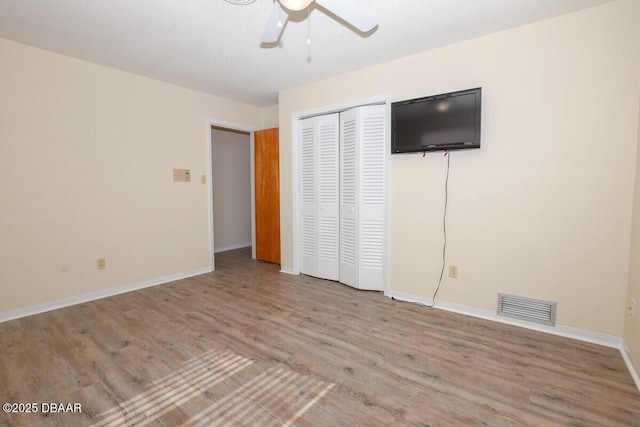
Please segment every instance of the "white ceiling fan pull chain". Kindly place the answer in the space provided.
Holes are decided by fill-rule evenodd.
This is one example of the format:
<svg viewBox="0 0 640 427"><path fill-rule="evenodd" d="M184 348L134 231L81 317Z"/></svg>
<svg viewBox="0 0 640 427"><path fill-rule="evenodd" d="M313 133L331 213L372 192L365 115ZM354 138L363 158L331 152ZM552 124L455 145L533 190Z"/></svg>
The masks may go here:
<svg viewBox="0 0 640 427"><path fill-rule="evenodd" d="M310 8L308 8L307 10L307 14L308 34L307 44L308 48L308 54L307 61L308 63L312 62L311 53L311 40L310 21Z"/></svg>

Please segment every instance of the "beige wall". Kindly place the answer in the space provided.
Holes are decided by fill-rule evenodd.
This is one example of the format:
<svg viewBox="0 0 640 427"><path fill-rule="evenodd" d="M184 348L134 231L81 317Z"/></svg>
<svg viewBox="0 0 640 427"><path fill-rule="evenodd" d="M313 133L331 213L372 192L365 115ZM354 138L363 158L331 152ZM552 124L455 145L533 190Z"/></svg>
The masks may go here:
<svg viewBox="0 0 640 427"><path fill-rule="evenodd" d="M394 101L479 86L483 87L482 149L452 153L448 219L448 263L459 265L459 279L445 279L439 299L485 310L495 310L498 291L558 301L558 324L622 337L627 286L632 200L636 166L640 49L640 3L632 0L618 2L389 62L280 93L282 268L293 268L291 118L294 113L386 94ZM419 155L393 155L391 160L390 209L390 288L394 291L430 298L436 286L441 265L443 193L446 161L441 154L433 153L424 158Z"/></svg>
<svg viewBox="0 0 640 427"><path fill-rule="evenodd" d="M637 366L640 367L640 260L640 167L636 168L635 188L630 256L629 281L626 303L629 307L632 298L636 299L634 316L633 319L628 311L626 314L624 328L624 339ZM638 146L640 147L640 114L639 112L638 125ZM637 149L637 165L640 166L640 149Z"/></svg>
<svg viewBox="0 0 640 427"><path fill-rule="evenodd" d="M264 119L262 129L266 129L275 128L279 126L279 105L277 104L270 107L265 108L263 114Z"/></svg>
<svg viewBox="0 0 640 427"><path fill-rule="evenodd" d="M250 246L252 241L251 218L251 165L250 138L249 134L212 129L212 173L214 229L215 233L214 240L215 251L222 251L244 246Z"/></svg>
<svg viewBox="0 0 640 427"><path fill-rule="evenodd" d="M40 50L0 39L0 293L0 312L206 268L210 265L209 248L208 186L200 183L199 176L208 172L208 118L258 129L263 127L264 110ZM190 168L194 178L191 183L172 183L172 168ZM98 257L106 257L107 270L96 271Z"/></svg>

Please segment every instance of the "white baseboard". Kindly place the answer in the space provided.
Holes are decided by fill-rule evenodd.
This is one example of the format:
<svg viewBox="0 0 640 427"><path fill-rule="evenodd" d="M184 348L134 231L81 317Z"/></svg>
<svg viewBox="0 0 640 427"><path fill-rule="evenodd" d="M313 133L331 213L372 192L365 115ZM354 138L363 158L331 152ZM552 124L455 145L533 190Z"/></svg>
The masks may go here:
<svg viewBox="0 0 640 427"><path fill-rule="evenodd" d="M635 362L631 355L630 350L624 341L621 349L621 353L626 364L635 383L640 391L640 368Z"/></svg>
<svg viewBox="0 0 640 427"><path fill-rule="evenodd" d="M605 334L560 325L552 326L527 322L516 319L499 316L495 311L486 310L445 301L437 300L434 308L498 322L517 326L538 331L601 345L618 349L622 348L622 338ZM427 305L432 305L433 299L399 292L391 291L386 295L398 300Z"/></svg>
<svg viewBox="0 0 640 427"><path fill-rule="evenodd" d="M298 275L298 273L295 273L292 268L282 268L282 266L280 272L283 273L291 275Z"/></svg>
<svg viewBox="0 0 640 427"><path fill-rule="evenodd" d="M214 249L214 253L218 253L247 247L251 247L252 246L252 242L244 242L246 243L242 243L218 247Z"/></svg>
<svg viewBox="0 0 640 427"><path fill-rule="evenodd" d="M138 282L122 286L79 295L17 309L0 312L0 323L11 320L70 306L116 295L148 287L159 285L194 276L211 272L211 267L203 268Z"/></svg>
<svg viewBox="0 0 640 427"><path fill-rule="evenodd" d="M617 349L621 352L623 358L636 385L640 391L640 371L632 358L628 348L621 337L614 336L561 325L551 326L521 321L517 319L507 318L499 316L493 311L480 309L455 303L439 300L434 304L434 308L448 311L521 327L551 334L574 339ZM415 303L429 306L433 304L433 299L425 297L393 291L387 291L385 295L396 300Z"/></svg>

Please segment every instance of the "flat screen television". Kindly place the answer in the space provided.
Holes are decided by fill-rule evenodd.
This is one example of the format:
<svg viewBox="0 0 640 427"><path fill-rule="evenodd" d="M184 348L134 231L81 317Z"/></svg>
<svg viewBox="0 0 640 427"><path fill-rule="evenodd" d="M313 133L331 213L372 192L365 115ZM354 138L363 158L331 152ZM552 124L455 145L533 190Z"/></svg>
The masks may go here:
<svg viewBox="0 0 640 427"><path fill-rule="evenodd" d="M481 138L481 88L471 89L392 103L391 108L392 122L391 145L391 153L401 153L480 148Z"/></svg>

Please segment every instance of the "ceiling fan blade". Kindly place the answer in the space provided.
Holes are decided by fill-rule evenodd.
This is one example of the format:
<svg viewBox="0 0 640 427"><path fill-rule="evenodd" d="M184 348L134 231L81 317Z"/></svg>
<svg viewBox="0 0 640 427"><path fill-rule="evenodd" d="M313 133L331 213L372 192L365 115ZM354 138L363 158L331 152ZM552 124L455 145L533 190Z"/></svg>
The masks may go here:
<svg viewBox="0 0 640 427"><path fill-rule="evenodd" d="M378 26L377 19L365 10L348 0L316 0L315 3L326 9L346 22L362 32L367 32Z"/></svg>
<svg viewBox="0 0 640 427"><path fill-rule="evenodd" d="M263 43L274 43L278 42L289 17L287 12L280 5L279 1L275 1L273 7L269 16L260 40Z"/></svg>

